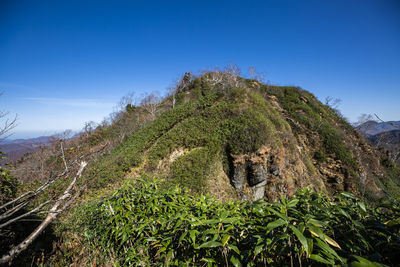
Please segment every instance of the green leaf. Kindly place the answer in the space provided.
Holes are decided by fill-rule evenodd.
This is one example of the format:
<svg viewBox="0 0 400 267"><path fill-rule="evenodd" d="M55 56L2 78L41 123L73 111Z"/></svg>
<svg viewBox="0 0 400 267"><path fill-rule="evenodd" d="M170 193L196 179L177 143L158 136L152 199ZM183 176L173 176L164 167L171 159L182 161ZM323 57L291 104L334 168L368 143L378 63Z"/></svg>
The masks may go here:
<svg viewBox="0 0 400 267"><path fill-rule="evenodd" d="M295 234L302 245L307 254L308 254L308 245L307 240L304 236L295 226L291 225L289 225L290 228L294 233Z"/></svg>
<svg viewBox="0 0 400 267"><path fill-rule="evenodd" d="M320 238L324 240L325 235L324 234L321 229L312 225L308 225L308 229L311 234Z"/></svg>
<svg viewBox="0 0 400 267"><path fill-rule="evenodd" d="M260 246L256 246L254 250L254 256L258 255L263 249L263 245L258 245Z"/></svg>
<svg viewBox="0 0 400 267"><path fill-rule="evenodd" d="M222 239L221 240L221 241L223 245L224 246L225 246L231 237L230 235L223 235Z"/></svg>
<svg viewBox="0 0 400 267"><path fill-rule="evenodd" d="M356 196L350 193L346 192L342 192L339 194L348 198L355 199L356 199Z"/></svg>
<svg viewBox="0 0 400 267"><path fill-rule="evenodd" d="M277 221L272 222L267 225L267 233L274 229L283 225L287 223L282 219L281 218L279 219L275 220Z"/></svg>
<svg viewBox="0 0 400 267"><path fill-rule="evenodd" d="M287 203L287 206L290 207L295 207L299 201L299 199L295 198L293 199Z"/></svg>
<svg viewBox="0 0 400 267"><path fill-rule="evenodd" d="M198 248L195 249L206 248L212 248L222 246L222 243L221 242L213 241L208 241L210 242L206 242L196 247Z"/></svg>
<svg viewBox="0 0 400 267"><path fill-rule="evenodd" d="M215 263L215 260L211 258L202 258L201 261L209 263Z"/></svg>
<svg viewBox="0 0 400 267"><path fill-rule="evenodd" d="M351 216L345 211L343 209L339 208L339 213L340 213L346 217L351 220Z"/></svg>
<svg viewBox="0 0 400 267"><path fill-rule="evenodd" d="M341 258L338 255L328 244L323 241L319 239L316 239L317 246L333 257L334 257L342 262L343 262Z"/></svg>
<svg viewBox="0 0 400 267"><path fill-rule="evenodd" d="M232 266L238 267L242 266L241 265L240 261L235 257L232 255L230 259L230 262L234 265Z"/></svg>
<svg viewBox="0 0 400 267"><path fill-rule="evenodd" d="M308 220L307 223L311 223L313 225L318 227L322 227L323 226L323 222L320 221L312 218Z"/></svg>
<svg viewBox="0 0 400 267"><path fill-rule="evenodd" d="M358 202L359 207L365 212L367 212L365 205L363 202Z"/></svg>
<svg viewBox="0 0 400 267"><path fill-rule="evenodd" d="M193 244L197 243L196 242L196 234L200 233L196 230L191 230L190 229L189 234L192 240Z"/></svg>
<svg viewBox="0 0 400 267"><path fill-rule="evenodd" d="M335 263L335 261L331 259L326 259L321 257L320 255L316 254L312 254L310 257L310 259L326 264L330 265L334 265Z"/></svg>
<svg viewBox="0 0 400 267"><path fill-rule="evenodd" d="M350 266L353 267L381 267L385 266L385 265L374 262L372 262L366 259L359 256L354 255L351 257L353 257L358 261L355 261L351 262Z"/></svg>
<svg viewBox="0 0 400 267"><path fill-rule="evenodd" d="M240 251L239 250L235 245L230 244L226 245L228 246L228 248L233 250L234 251L239 255L240 255Z"/></svg>
<svg viewBox="0 0 400 267"><path fill-rule="evenodd" d="M390 226L394 226L400 224L400 218L395 218L397 219L393 219L385 222L384 224Z"/></svg>
<svg viewBox="0 0 400 267"><path fill-rule="evenodd" d="M183 233L180 237L178 243L181 243L184 238L185 238L188 233L186 230L184 233L183 231Z"/></svg>
<svg viewBox="0 0 400 267"><path fill-rule="evenodd" d="M272 208L268 207L267 206L267 210L273 213L284 220L284 221L288 222L289 221L289 217L284 214L279 212Z"/></svg>
<svg viewBox="0 0 400 267"><path fill-rule="evenodd" d="M160 248L157 252L157 254L161 254L162 252L166 251L167 247L164 247Z"/></svg>

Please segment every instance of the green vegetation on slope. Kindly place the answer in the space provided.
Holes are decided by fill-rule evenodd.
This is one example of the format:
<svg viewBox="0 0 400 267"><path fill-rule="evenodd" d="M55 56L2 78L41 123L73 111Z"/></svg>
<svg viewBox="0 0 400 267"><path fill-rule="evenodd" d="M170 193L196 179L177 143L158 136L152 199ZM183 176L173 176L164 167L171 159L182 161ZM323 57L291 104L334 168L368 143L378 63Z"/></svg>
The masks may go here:
<svg viewBox="0 0 400 267"><path fill-rule="evenodd" d="M163 114L139 131L133 134L107 157L98 162L85 174L93 187L100 188L128 172L132 168L140 166L145 159L147 169L155 169L159 161L163 159L176 149L185 149L190 151L173 163L170 175L176 183L188 185L192 190L199 192L205 192L204 184L205 175L210 167L212 162L228 149L232 153L236 154L254 152L263 145L268 144L272 146L282 146L276 131L282 131L288 129L288 125L280 115L258 92L243 88L233 88L227 93L222 93L216 89L212 90L201 82L201 78L197 78L193 83L192 91L196 94L195 98L187 102L181 101L179 105ZM248 102L243 104L244 99Z"/></svg>
<svg viewBox="0 0 400 267"><path fill-rule="evenodd" d="M282 197L280 202L270 203L262 201L252 202L230 202L222 203L207 195L192 196L179 187L164 189L159 187L159 182L147 182L140 180L126 185L107 198L87 204L77 210L73 218L75 231L82 232L89 251L98 251L89 256L96 258L95 262L111 263L124 266L147 265L196 266L208 264L208 266L239 266L243 264L249 266L302 264L306 266L323 264L348 266L380 266L377 262L393 265L399 262L400 236L400 209L398 203L387 203L375 209L370 209L352 194L342 193L331 199L307 189L300 189L295 196L289 199Z"/></svg>
<svg viewBox="0 0 400 267"><path fill-rule="evenodd" d="M277 96L282 107L297 121L307 128L318 132L321 136L323 144L322 150L319 150L316 158L319 160L323 160L326 158L326 154L333 154L341 161L352 169L354 174L357 167L357 164L348 148L343 143L343 138L341 133L333 126L338 124L345 129L351 129L351 125L341 117L335 113L333 109L320 103L312 94L296 87L287 87L263 86L264 92Z"/></svg>

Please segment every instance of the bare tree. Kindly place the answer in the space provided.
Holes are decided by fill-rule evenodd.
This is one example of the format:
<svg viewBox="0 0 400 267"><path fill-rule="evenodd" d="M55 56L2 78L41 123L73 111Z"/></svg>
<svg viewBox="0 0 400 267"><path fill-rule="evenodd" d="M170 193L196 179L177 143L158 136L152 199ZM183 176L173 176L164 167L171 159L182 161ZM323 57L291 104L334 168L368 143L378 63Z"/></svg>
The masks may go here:
<svg viewBox="0 0 400 267"><path fill-rule="evenodd" d="M176 84L176 92L184 92L188 90L190 85L194 78L194 75L190 72L186 72L185 74L180 77Z"/></svg>
<svg viewBox="0 0 400 267"><path fill-rule="evenodd" d="M18 117L17 114L11 116L9 112L4 110L0 110L0 122L1 120L0 127L0 141L1 141L7 138L13 134L9 132L17 126L17 121ZM0 97L3 93L4 92L0 92Z"/></svg>
<svg viewBox="0 0 400 267"><path fill-rule="evenodd" d="M175 108L176 102L176 94L179 93L186 92L190 89L190 85L194 79L196 77L191 73L193 72L184 72L186 73L180 76L180 77L176 79L172 86L168 87L167 89L171 98L171 104L172 108Z"/></svg>
<svg viewBox="0 0 400 267"><path fill-rule="evenodd" d="M226 91L231 89L232 88L239 87L243 85L240 76L241 71L240 70L236 65L231 64L226 67L222 69L222 70L217 67L212 71L203 71L202 78L204 79L213 86L215 86L217 90L218 89L225 92Z"/></svg>
<svg viewBox="0 0 400 267"><path fill-rule="evenodd" d="M141 105L151 116L151 120L154 120L160 111L161 98L158 93L154 92L152 93L144 95L146 96L142 99L141 104Z"/></svg>
<svg viewBox="0 0 400 267"><path fill-rule="evenodd" d="M134 94L133 92L129 92L128 94L122 97L118 104L118 111L123 111L121 112L127 111L133 107L136 106L137 99L136 99Z"/></svg>
<svg viewBox="0 0 400 267"><path fill-rule="evenodd" d="M208 81L211 85L216 86L223 86L224 76L223 72L216 68L214 72L207 73L203 75Z"/></svg>
<svg viewBox="0 0 400 267"><path fill-rule="evenodd" d="M251 79L254 79L256 74L256 70L254 66L250 66L248 69L249 74Z"/></svg>
<svg viewBox="0 0 400 267"><path fill-rule="evenodd" d="M239 87L240 85L240 76L241 72L238 66L233 64L231 64L226 67L225 66L223 73L224 71L225 82L224 80L225 87Z"/></svg>
<svg viewBox="0 0 400 267"><path fill-rule="evenodd" d="M61 152L61 157L63 161L64 165L66 171L68 171L68 168L65 155L64 149L66 140L68 140L72 135L72 130L68 129L61 133L57 134L53 136L54 140L53 142L57 142L59 144Z"/></svg>
<svg viewBox="0 0 400 267"><path fill-rule="evenodd" d="M84 127L83 129L86 135L86 136L90 136L94 131L96 127L96 123L93 121L88 121L90 122L85 122Z"/></svg>
<svg viewBox="0 0 400 267"><path fill-rule="evenodd" d="M62 140L67 140L72 137L73 131L71 129L67 129L60 133L58 133L52 136L56 140L64 139Z"/></svg>
<svg viewBox="0 0 400 267"><path fill-rule="evenodd" d="M248 74L249 72L250 79L258 81L259 83L263 83L266 76L266 74L262 72L258 72L254 66L250 66L248 69Z"/></svg>
<svg viewBox="0 0 400 267"><path fill-rule="evenodd" d="M357 121L352 124L357 127L358 126L360 126L365 123L369 121L376 121L374 117L370 114L361 114L357 119Z"/></svg>
<svg viewBox="0 0 400 267"><path fill-rule="evenodd" d="M342 101L342 100L338 98L334 98L330 96L326 97L325 101L325 105L329 106L330 107L334 110L337 110L339 106Z"/></svg>

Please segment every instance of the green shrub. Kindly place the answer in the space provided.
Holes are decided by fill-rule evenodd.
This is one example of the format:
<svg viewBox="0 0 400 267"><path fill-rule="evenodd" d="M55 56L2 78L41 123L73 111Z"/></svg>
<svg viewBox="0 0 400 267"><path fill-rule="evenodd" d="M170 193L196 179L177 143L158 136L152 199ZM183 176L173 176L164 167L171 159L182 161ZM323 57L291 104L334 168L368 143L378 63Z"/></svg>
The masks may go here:
<svg viewBox="0 0 400 267"><path fill-rule="evenodd" d="M0 205L3 203L12 199L15 197L18 190L19 182L13 177L11 176L10 171L0 167Z"/></svg>
<svg viewBox="0 0 400 267"><path fill-rule="evenodd" d="M209 167L213 161L214 155L210 153L207 148L196 148L189 152L185 155L180 157L172 163L171 169L170 179L173 180L171 184L179 184L191 189L196 193L200 193L206 191L206 185L205 180L207 177L209 171Z"/></svg>
<svg viewBox="0 0 400 267"><path fill-rule="evenodd" d="M179 187L171 188L159 188L159 182L137 181L122 188L106 199L83 206L75 213L76 231L82 233L87 245L93 250L101 253L92 255L101 259L114 260L114 264L127 266L140 265L150 265L197 266L202 265L219 266L248 264L247 266L269 265L280 266L299 263L305 266L322 264L333 265L373 264L372 261L395 265L399 259L398 253L400 246L400 210L397 204L387 203L375 209L369 209L358 198L348 193L342 193L331 199L307 189L299 190L295 197L287 199L283 197L280 202L270 203L262 201L252 202L230 202L222 203L209 196L192 196Z"/></svg>
<svg viewBox="0 0 400 267"><path fill-rule="evenodd" d="M351 129L351 125L338 115L330 108L322 104L310 93L302 90L296 87L284 87L270 86L268 89L269 94L277 96L282 107L295 119L306 128L313 130L319 133L321 137L323 146L317 156L316 160L323 160L327 157L321 153L332 154L350 168L352 173L356 173L357 164L349 149L344 143L344 138L342 133L337 130L334 126L337 122L347 130ZM267 90L264 86L262 90Z"/></svg>
<svg viewBox="0 0 400 267"><path fill-rule="evenodd" d="M327 158L326 157L325 153L319 150L317 150L314 154L314 159L319 163L325 162Z"/></svg>

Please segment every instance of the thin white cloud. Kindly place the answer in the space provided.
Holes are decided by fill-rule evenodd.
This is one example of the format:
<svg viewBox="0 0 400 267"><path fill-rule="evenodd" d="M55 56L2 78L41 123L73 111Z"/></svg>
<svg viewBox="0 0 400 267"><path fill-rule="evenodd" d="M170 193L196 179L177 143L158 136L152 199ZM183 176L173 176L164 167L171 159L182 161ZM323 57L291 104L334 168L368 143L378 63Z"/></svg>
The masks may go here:
<svg viewBox="0 0 400 267"><path fill-rule="evenodd" d="M34 102L45 105L69 106L74 107L94 107L111 108L116 104L114 103L108 102L97 99L79 99L57 98L40 98L33 97L29 98L23 98L26 100Z"/></svg>

